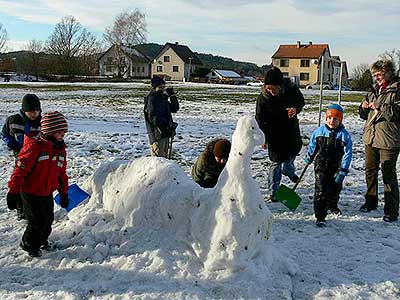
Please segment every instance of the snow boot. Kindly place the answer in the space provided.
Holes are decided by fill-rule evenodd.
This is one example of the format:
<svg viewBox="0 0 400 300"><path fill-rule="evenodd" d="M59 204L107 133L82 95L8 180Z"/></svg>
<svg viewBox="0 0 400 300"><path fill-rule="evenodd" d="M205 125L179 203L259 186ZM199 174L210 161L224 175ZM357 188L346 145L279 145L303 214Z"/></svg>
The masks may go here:
<svg viewBox="0 0 400 300"><path fill-rule="evenodd" d="M393 222L397 220L399 218L396 216L392 216L386 215L384 216L383 217L383 221L388 222Z"/></svg>
<svg viewBox="0 0 400 300"><path fill-rule="evenodd" d="M375 207L369 206L367 204L363 204L360 208L359 210L362 212L369 212L373 210L376 210L377 209L376 205Z"/></svg>
<svg viewBox="0 0 400 300"><path fill-rule="evenodd" d="M29 248L22 240L20 243L21 250L22 249L27 252L30 257L41 257L42 255L42 251L40 249L36 249L36 250Z"/></svg>
<svg viewBox="0 0 400 300"><path fill-rule="evenodd" d="M326 222L325 219L317 219L315 225L316 223L316 226L321 228L326 226Z"/></svg>

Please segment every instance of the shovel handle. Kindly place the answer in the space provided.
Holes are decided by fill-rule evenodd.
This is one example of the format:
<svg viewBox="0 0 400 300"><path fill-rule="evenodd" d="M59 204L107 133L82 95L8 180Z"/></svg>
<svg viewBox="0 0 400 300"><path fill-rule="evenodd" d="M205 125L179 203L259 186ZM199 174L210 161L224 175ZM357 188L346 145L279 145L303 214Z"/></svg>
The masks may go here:
<svg viewBox="0 0 400 300"><path fill-rule="evenodd" d="M294 185L293 190L294 191L297 187L304 175L307 169L310 164L307 163L303 169L299 178L296 184Z"/></svg>

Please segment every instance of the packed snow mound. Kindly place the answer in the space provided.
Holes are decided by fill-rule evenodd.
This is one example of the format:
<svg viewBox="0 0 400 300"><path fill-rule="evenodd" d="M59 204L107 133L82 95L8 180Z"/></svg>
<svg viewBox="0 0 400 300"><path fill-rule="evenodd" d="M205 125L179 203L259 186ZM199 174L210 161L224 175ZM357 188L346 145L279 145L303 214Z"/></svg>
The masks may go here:
<svg viewBox="0 0 400 300"><path fill-rule="evenodd" d="M164 237L174 239L192 247L192 252L204 266L205 271L228 270L233 272L247 268L253 259L266 254L267 243L271 233L272 215L265 205L257 182L252 178L250 163L254 147L263 143L264 136L253 117L245 116L239 119L233 135L230 155L226 166L221 174L217 184L214 189L204 189L199 186L174 162L163 158L147 157L128 162L118 162L104 163L91 178L91 202L111 212L117 221L128 227L140 228L144 230L162 232Z"/></svg>

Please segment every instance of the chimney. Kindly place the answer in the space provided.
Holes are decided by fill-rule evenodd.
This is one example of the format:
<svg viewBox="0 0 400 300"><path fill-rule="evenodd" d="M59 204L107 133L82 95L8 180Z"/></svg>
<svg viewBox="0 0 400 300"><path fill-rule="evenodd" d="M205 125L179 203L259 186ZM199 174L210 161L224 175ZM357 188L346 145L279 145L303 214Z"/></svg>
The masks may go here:
<svg viewBox="0 0 400 300"><path fill-rule="evenodd" d="M309 41L309 45L312 45L312 41Z"/></svg>
<svg viewBox="0 0 400 300"><path fill-rule="evenodd" d="M297 42L297 48L300 48L301 44L301 41L299 39Z"/></svg>

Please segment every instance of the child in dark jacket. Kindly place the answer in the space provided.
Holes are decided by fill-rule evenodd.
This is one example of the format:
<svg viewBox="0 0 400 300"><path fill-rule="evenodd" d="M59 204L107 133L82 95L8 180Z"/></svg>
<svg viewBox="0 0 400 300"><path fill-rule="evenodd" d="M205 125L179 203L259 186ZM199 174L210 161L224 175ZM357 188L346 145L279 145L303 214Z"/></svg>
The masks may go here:
<svg viewBox="0 0 400 300"><path fill-rule="evenodd" d="M63 140L64 136L67 131L67 122L64 116L58 112L44 113L41 123L40 135L32 138L26 135L24 144L19 154L15 169L8 183L9 191L7 195L7 204L11 210L17 201L22 198L24 213L28 221L26 229L23 235L20 247L33 257L41 256L41 248L48 248L48 236L50 236L52 223L54 219L54 209L53 192L58 189L60 196L60 203L63 208L67 207L69 203L68 194L68 178L66 174L66 146Z"/></svg>
<svg viewBox="0 0 400 300"><path fill-rule="evenodd" d="M41 107L39 99L35 94L26 94L22 100L22 106L19 113L9 116L6 120L1 133L2 138L9 149L12 151L16 159L18 154L22 148L24 139L24 135L31 137L38 135L40 130L41 111ZM23 212L22 202L17 202L16 207L18 220L25 219Z"/></svg>
<svg viewBox="0 0 400 300"><path fill-rule="evenodd" d="M312 135L306 156L305 162L309 164L314 160L315 183L314 206L314 211L316 219L316 225L322 227L326 225L325 220L329 209L332 214L341 215L341 211L338 207L339 198L344 178L348 174L352 156L352 141L350 135L344 127L342 123L343 117L343 109L340 105L334 104L329 106L326 112L326 124L321 126L314 131Z"/></svg>
<svg viewBox="0 0 400 300"><path fill-rule="evenodd" d="M195 165L192 168L191 174L194 181L204 188L213 188L217 183L219 177L222 171L225 166L228 159L231 146L230 140L222 139L216 139L211 141L207 144L205 149L196 161Z"/></svg>

